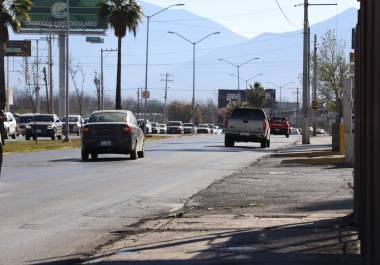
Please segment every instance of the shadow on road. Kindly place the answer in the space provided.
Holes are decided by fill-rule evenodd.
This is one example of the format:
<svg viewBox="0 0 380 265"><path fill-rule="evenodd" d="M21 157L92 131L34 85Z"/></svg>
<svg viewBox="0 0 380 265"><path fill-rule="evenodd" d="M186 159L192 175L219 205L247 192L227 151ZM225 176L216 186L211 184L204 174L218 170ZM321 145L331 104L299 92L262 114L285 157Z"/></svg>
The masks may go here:
<svg viewBox="0 0 380 265"><path fill-rule="evenodd" d="M123 249L114 250L113 254L117 254L116 261L107 259L111 253L105 253L91 262L91 264L130 265L198 265L221 264L271 264L292 265L296 264L319 265L341 264L348 265L361 264L361 257L357 254L357 232L350 226L351 216L347 217L302 224L278 226L258 230L242 229L225 232L200 234L189 236L189 232L177 231L184 236L171 240L161 240L147 244L142 244ZM155 258L146 260L147 257L158 257L167 253L171 256L179 251L178 259ZM180 255L183 251L186 255L193 254L193 258L181 259ZM60 265L66 263L36 263L40 264L55 264Z"/></svg>
<svg viewBox="0 0 380 265"><path fill-rule="evenodd" d="M52 163L61 162L69 162L86 163L90 163L109 162L114 162L123 161L127 161L132 160L128 157L100 157L95 160L90 159L87 161L83 161L79 158L72 158L58 159L47 161Z"/></svg>

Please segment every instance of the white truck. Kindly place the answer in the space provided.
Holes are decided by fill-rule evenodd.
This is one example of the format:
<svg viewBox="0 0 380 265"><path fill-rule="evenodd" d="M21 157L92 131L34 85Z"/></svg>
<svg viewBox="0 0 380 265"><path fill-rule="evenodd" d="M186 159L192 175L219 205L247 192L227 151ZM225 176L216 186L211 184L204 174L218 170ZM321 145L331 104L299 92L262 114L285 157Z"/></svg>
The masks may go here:
<svg viewBox="0 0 380 265"><path fill-rule="evenodd" d="M257 142L261 144L261 148L265 148L270 147L270 128L268 120L265 111L262 109L238 108L233 111L228 119L226 119L225 130L225 147L234 147L235 142Z"/></svg>

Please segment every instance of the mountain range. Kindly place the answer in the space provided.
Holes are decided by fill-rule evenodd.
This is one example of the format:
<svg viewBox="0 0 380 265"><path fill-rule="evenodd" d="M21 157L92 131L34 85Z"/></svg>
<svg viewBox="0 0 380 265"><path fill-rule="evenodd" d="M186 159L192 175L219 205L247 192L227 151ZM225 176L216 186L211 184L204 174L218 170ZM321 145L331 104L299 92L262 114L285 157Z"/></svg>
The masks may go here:
<svg viewBox="0 0 380 265"><path fill-rule="evenodd" d="M217 89L237 89L237 78L230 74L237 74L237 69L231 65L218 60L222 58L238 65L252 58L261 58L242 67L240 73L242 78L247 79L257 74L263 74L255 80L262 82L266 88L275 88L268 81L280 85L293 82L289 89L283 91L283 99L294 100L294 88L300 86L299 77L302 71L302 50L303 36L301 30L282 33L263 33L251 39L238 35L221 25L207 18L201 17L183 9L170 9L156 17L152 17L150 28L149 83L152 99L163 100L164 92L164 84L162 74L169 72L174 83L170 83L169 100L177 99L190 101L192 93L192 45L179 37L168 33L173 30L191 40L196 41L213 32L221 32L203 41L196 46L196 88L198 101L217 98ZM145 20L139 27L135 38L130 34L123 40L122 97L136 96L137 89L144 86L145 70L146 27ZM104 44L94 44L86 43L85 36L70 36L70 56L74 64L83 66L86 79L85 84L85 92L95 94L95 87L93 83L94 72L100 72L100 48L117 48L117 41L111 28L104 37ZM312 35L317 34L319 39L329 28L337 31L338 38L345 40L349 49L351 36L351 29L355 26L357 19L357 10L352 8L328 20L311 26ZM116 74L116 53L107 53L104 60L104 81L106 95L113 98L114 94ZM54 54L54 90L58 93L58 47L55 41ZM162 7L140 1L146 15L159 11ZM12 39L18 39L37 38L35 36L12 34ZM40 55L45 59L47 43L41 46ZM245 88L245 82L241 81L241 88ZM21 60L16 58L15 67ZM17 80L21 78L11 77L11 80ZM14 86L19 86L18 84L10 82Z"/></svg>

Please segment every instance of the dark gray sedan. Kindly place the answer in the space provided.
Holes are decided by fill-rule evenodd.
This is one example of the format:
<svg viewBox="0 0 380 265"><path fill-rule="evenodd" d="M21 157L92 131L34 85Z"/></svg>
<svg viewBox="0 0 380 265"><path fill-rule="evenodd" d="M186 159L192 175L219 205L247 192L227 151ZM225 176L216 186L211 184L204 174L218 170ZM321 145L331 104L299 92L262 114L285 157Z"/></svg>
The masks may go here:
<svg viewBox="0 0 380 265"><path fill-rule="evenodd" d="M131 111L117 110L119 111L109 110L105 110L103 111L97 111L92 113L87 123L81 129L82 138L81 145L81 156L83 161L87 161L90 154L93 160L97 159L99 154L130 154L130 158L133 160L144 157L144 133L138 125L135 117Z"/></svg>

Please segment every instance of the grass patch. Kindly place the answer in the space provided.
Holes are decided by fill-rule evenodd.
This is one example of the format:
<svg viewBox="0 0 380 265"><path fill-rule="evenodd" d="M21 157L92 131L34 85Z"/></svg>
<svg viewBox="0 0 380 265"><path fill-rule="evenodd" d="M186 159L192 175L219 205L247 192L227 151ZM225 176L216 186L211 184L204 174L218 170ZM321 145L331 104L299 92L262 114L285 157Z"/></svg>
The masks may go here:
<svg viewBox="0 0 380 265"><path fill-rule="evenodd" d="M6 142L4 146L4 152L7 153L21 153L39 151L46 151L53 150L70 149L79 148L80 146L80 139L75 139L68 143L61 140L57 140L51 141L48 140L35 142L35 141L10 142Z"/></svg>
<svg viewBox="0 0 380 265"><path fill-rule="evenodd" d="M60 150L65 149L73 149L80 148L81 143L81 139L73 139L68 143L61 140L55 140L53 141L49 140L37 141L39 142L31 141L8 142L4 145L4 150L3 148L4 153L22 153L40 151ZM149 135L145 137L145 141L152 141L166 139L171 137L166 136L154 135Z"/></svg>

